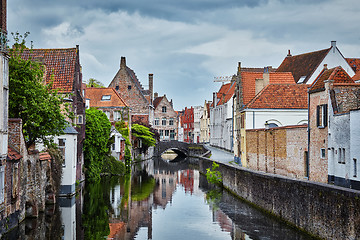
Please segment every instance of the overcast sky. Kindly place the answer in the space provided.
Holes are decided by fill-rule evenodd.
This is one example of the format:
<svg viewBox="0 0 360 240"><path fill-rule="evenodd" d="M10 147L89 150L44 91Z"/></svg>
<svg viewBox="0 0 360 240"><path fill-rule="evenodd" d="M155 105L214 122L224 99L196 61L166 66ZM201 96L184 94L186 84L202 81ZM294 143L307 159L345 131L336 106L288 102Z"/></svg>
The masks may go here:
<svg viewBox="0 0 360 240"><path fill-rule="evenodd" d="M222 84L213 82L215 76L227 76L235 74L239 62L245 67L279 66L289 49L293 55L324 49L330 47L330 41L335 40L338 47L345 57L360 57L360 4L357 0L199 0L62 0L8 0L8 32L31 32L26 41L33 41L34 48L69 48L80 45L80 60L83 72L83 82L93 77L108 86L118 70L121 56L125 56L128 66L134 70L143 86L148 88L148 73L154 73L154 92L167 95L168 99L173 99L175 110L180 110L187 106L203 105L205 100L212 100L212 91L217 91Z"/></svg>

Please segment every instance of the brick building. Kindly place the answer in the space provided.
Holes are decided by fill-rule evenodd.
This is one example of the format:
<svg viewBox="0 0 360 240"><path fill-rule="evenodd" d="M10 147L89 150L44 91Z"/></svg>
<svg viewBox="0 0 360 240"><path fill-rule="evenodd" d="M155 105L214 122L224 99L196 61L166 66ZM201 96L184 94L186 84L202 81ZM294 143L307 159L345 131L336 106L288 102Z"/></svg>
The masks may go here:
<svg viewBox="0 0 360 240"><path fill-rule="evenodd" d="M132 115L131 122L135 122L139 121L144 123L149 124L153 122L153 108L152 104L153 98L153 74L149 74L149 89L145 90L136 76L134 71L127 66L125 57L121 57L120 68L113 79L109 85L109 88L114 88L128 105L130 108Z"/></svg>
<svg viewBox="0 0 360 240"><path fill-rule="evenodd" d="M184 142L193 143L194 141L194 111L193 107L189 108L185 107L183 114L181 116L181 122L183 130L183 140Z"/></svg>
<svg viewBox="0 0 360 240"><path fill-rule="evenodd" d="M359 139L356 143L356 137L351 139L352 136L356 135L356 126L350 124L353 110L359 109L360 105L360 84L356 84L341 66L330 69L325 66L323 70L319 76L312 85L309 91L310 96L309 113L310 133L309 135L310 179L317 181L327 182L342 186L360 189L357 169L358 165L356 154L351 152L351 146L360 143Z"/></svg>
<svg viewBox="0 0 360 240"><path fill-rule="evenodd" d="M75 119L68 119L69 122L75 125L75 128L78 133L77 136L77 179L80 180L84 178L82 171L83 161L83 144L85 137L85 90L82 83L82 76L79 52L79 47L78 44L75 48L53 49L26 49L21 53L21 57L26 60L31 58L32 61L38 61L44 64L45 68L44 75L45 73L45 82L48 83L53 82L52 88L59 91L71 105L70 109L74 113Z"/></svg>
<svg viewBox="0 0 360 240"><path fill-rule="evenodd" d="M104 112L112 124L113 123L123 120L126 122L128 122L130 116L129 107L126 102L125 102L117 91L113 88L86 88L86 107L88 108L93 107L98 109Z"/></svg>
<svg viewBox="0 0 360 240"><path fill-rule="evenodd" d="M157 130L159 133L160 137L160 141L165 140L177 140L177 124L178 126L177 114L175 110L174 111L173 106L172 99L170 102L167 98L165 94L163 95L165 96L158 97L157 93L155 93L153 104L154 106L154 120L152 124L153 128Z"/></svg>

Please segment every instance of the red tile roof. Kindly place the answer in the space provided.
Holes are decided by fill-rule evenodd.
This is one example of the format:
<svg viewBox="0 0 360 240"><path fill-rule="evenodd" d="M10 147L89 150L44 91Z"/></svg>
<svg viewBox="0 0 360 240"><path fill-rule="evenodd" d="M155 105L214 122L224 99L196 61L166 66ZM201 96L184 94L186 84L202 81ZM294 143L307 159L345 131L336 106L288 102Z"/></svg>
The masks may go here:
<svg viewBox="0 0 360 240"><path fill-rule="evenodd" d="M90 101L90 107L124 107L128 106L124 100L121 97L117 91L113 88L87 88L86 91L86 98L91 100ZM104 96L110 96L110 100L102 100L103 95Z"/></svg>
<svg viewBox="0 0 360 240"><path fill-rule="evenodd" d="M217 95L218 101L217 106L226 103L230 100L234 93L235 87L235 82L230 82L232 83L223 84L220 89L218 93L217 91Z"/></svg>
<svg viewBox="0 0 360 240"><path fill-rule="evenodd" d="M345 58L349 65L351 66L355 73L359 72L360 70L360 58Z"/></svg>
<svg viewBox="0 0 360 240"><path fill-rule="evenodd" d="M341 66L340 66L330 69L323 69L322 71L311 86L310 89L311 92L321 91L325 90L325 85L324 81L329 80L334 80L334 83L354 83L354 81Z"/></svg>
<svg viewBox="0 0 360 240"><path fill-rule="evenodd" d="M8 147L8 154L7 158L10 160L20 160L23 156L16 151L16 150L9 146Z"/></svg>
<svg viewBox="0 0 360 240"><path fill-rule="evenodd" d="M65 93L72 92L74 84L75 76L75 66L77 58L77 48L69 48L65 49L27 49L21 54L22 58L26 60L30 58L35 61L43 62L46 67L46 84L53 80L53 89L59 89L59 91Z"/></svg>
<svg viewBox="0 0 360 240"><path fill-rule="evenodd" d="M47 152L43 152L39 154L39 160L42 161L47 160L51 160L52 159L51 155Z"/></svg>
<svg viewBox="0 0 360 240"><path fill-rule="evenodd" d="M351 78L355 81L359 81L360 79L360 71L356 72L356 74Z"/></svg>
<svg viewBox="0 0 360 240"><path fill-rule="evenodd" d="M249 108L272 109L307 109L308 105L307 96L308 98L307 90L308 86L304 84L269 84L254 98L248 103L246 107Z"/></svg>
<svg viewBox="0 0 360 240"><path fill-rule="evenodd" d="M163 97L162 95L162 97L158 97L154 99L153 104L154 108L156 109L160 102L162 101Z"/></svg>
<svg viewBox="0 0 360 240"><path fill-rule="evenodd" d="M330 48L322 50L294 56L287 56L283 61L279 67L277 68L276 72L292 72L293 75L296 82L300 81L299 80L302 76L306 76L304 83L306 83L313 73L317 68L328 53L331 48Z"/></svg>

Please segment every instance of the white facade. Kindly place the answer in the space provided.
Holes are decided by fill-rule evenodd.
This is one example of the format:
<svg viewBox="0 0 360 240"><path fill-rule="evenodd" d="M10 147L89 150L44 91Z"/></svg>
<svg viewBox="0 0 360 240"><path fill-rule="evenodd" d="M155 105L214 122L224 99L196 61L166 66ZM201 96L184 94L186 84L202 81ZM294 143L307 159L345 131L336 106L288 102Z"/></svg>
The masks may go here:
<svg viewBox="0 0 360 240"><path fill-rule="evenodd" d="M9 88L8 65L8 59L4 54L0 54L0 160L5 159L7 155L8 143L8 104Z"/></svg>
<svg viewBox="0 0 360 240"><path fill-rule="evenodd" d="M331 44L331 48L329 52L325 57L318 67L312 74L310 78L308 79L307 84L312 84L319 75L322 70L323 70L324 66L324 64L327 64L327 68L330 69L339 66L341 66L349 75L351 77L355 75L355 73L351 67L342 55L341 53L336 46L336 42L332 40Z"/></svg>
<svg viewBox="0 0 360 240"><path fill-rule="evenodd" d="M209 117L210 112L208 112L208 104L205 100L205 104L204 104L202 117L200 119L200 142L204 143L208 143L210 140L210 115Z"/></svg>
<svg viewBox="0 0 360 240"><path fill-rule="evenodd" d="M181 142L184 142L184 129L181 124L182 124L181 120L181 116L179 116L178 119L178 127L177 136L177 140Z"/></svg>
<svg viewBox="0 0 360 240"><path fill-rule="evenodd" d="M233 150L232 133L232 122L233 115L232 111L233 107L233 103L232 98L227 102L214 108L210 108L210 145L215 146L231 151Z"/></svg>
<svg viewBox="0 0 360 240"><path fill-rule="evenodd" d="M360 180L360 162L359 164L360 158L360 126L359 122L360 116L360 109L356 110L350 111L350 176L350 180L353 181L359 182ZM353 182L352 185L356 184L357 183ZM360 186L356 188L360 190Z"/></svg>
<svg viewBox="0 0 360 240"><path fill-rule="evenodd" d="M203 107L201 106L196 106L192 107L194 108L194 143L199 143L200 141L200 120L202 116L203 112Z"/></svg>
<svg viewBox="0 0 360 240"><path fill-rule="evenodd" d="M308 114L308 109L245 109L244 111L246 115L245 118L245 125L246 129L253 129L266 128L265 123L272 124L276 124L278 127L292 125L298 125L307 124Z"/></svg>
<svg viewBox="0 0 360 240"><path fill-rule="evenodd" d="M59 201L59 205L61 213L62 222L63 228L63 239L72 240L76 240L76 211L75 196L70 197L72 198L60 198Z"/></svg>
<svg viewBox="0 0 360 240"><path fill-rule="evenodd" d="M111 154L116 160L120 160L121 153L124 152L124 149L121 149L121 141L123 141L125 140L122 136L116 129L113 125L111 128L110 137L114 136L114 142L111 147Z"/></svg>
<svg viewBox="0 0 360 240"><path fill-rule="evenodd" d="M77 131L73 127L69 126L64 130L64 135L57 136L53 139L58 146L64 157L63 170L63 175L59 195L63 196L75 194L76 173L77 157Z"/></svg>

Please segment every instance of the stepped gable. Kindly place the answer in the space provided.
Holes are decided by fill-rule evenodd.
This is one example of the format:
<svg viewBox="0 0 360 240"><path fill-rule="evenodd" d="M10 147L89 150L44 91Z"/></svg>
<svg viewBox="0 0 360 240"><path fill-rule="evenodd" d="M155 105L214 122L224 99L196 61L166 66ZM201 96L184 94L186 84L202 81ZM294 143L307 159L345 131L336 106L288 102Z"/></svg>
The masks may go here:
<svg viewBox="0 0 360 240"><path fill-rule="evenodd" d="M298 82L299 80L302 76L306 76L306 77L303 83L306 83L310 77L317 68L328 53L330 51L331 47L326 49L318 51L302 54L293 56L289 55L285 58L281 64L277 69L276 72L291 72L293 75L295 82Z"/></svg>
<svg viewBox="0 0 360 240"><path fill-rule="evenodd" d="M247 104L246 108L269 109L307 109L308 105L308 96L307 92L308 86L304 84L269 84L255 97Z"/></svg>
<svg viewBox="0 0 360 240"><path fill-rule="evenodd" d="M53 80L53 89L59 89L60 92L64 93L68 93L74 91L75 68L77 57L78 48L66 48L62 49L26 49L21 53L21 57L26 60L38 61L44 64L46 68L45 71L46 75L45 79L47 84Z"/></svg>
<svg viewBox="0 0 360 240"><path fill-rule="evenodd" d="M311 86L310 88L310 92L314 92L323 91L325 90L325 85L324 81L329 80L334 80L334 83L354 83L354 81L346 72L341 66L340 66L330 69L324 68L322 71Z"/></svg>

